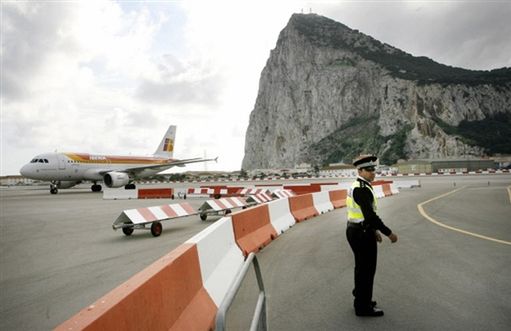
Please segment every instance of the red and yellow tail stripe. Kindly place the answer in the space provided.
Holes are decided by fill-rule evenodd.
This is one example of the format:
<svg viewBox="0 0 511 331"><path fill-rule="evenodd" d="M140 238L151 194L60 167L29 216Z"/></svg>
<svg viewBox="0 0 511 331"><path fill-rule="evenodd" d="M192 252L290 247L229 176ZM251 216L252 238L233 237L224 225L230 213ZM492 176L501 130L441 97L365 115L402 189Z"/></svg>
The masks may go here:
<svg viewBox="0 0 511 331"><path fill-rule="evenodd" d="M170 138L165 138L164 144L163 147L163 151L168 152L173 152L173 148L174 144L173 140Z"/></svg>

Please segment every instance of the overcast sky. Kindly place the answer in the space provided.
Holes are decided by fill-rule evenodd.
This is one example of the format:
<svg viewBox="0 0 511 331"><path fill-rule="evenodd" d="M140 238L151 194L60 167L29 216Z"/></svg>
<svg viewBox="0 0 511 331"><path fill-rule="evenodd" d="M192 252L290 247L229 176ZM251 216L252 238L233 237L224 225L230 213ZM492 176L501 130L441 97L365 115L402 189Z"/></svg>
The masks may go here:
<svg viewBox="0 0 511 331"><path fill-rule="evenodd" d="M507 1L419 1L412 2L382 1L147 1L48 1L12 2L1 0L1 175L19 174L19 168L37 154L45 152L66 151L129 155L148 155L154 152L168 126L173 123L178 126L174 156L180 158L219 156L219 162L207 164L207 170L239 170L244 153L245 133L258 91L259 76L281 31L293 13L313 12L333 19L414 55L429 57L440 63L472 69L491 69L511 66L511 3ZM204 170L204 164L188 165L184 170Z"/></svg>

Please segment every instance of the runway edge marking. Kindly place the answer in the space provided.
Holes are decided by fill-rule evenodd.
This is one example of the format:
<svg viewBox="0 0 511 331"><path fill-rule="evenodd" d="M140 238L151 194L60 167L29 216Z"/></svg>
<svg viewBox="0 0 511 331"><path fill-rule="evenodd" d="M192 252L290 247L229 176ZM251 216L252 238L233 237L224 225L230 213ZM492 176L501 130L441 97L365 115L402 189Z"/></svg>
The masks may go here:
<svg viewBox="0 0 511 331"><path fill-rule="evenodd" d="M508 194L510 203L511 203L511 185L507 187Z"/></svg>
<svg viewBox="0 0 511 331"><path fill-rule="evenodd" d="M440 195L418 204L417 207L421 215L431 222L439 226L464 234L491 241L507 245L511 245L511 242L490 237L471 232L446 225L434 219L425 212L423 208L423 205L438 199L452 194L464 188L462 187ZM510 202L511 200L511 193L508 186L508 190L510 194Z"/></svg>

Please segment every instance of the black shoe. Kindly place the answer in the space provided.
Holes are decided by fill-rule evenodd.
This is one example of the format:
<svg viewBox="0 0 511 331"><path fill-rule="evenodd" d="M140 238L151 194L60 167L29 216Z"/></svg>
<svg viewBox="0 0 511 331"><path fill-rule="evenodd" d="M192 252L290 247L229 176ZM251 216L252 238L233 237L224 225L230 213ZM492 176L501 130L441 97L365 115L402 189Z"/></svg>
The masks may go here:
<svg viewBox="0 0 511 331"><path fill-rule="evenodd" d="M360 309L355 311L355 313L357 316L361 316L378 317L383 316L384 314L383 310L376 308L371 307L373 308L364 309Z"/></svg>
<svg viewBox="0 0 511 331"><path fill-rule="evenodd" d="M376 307L377 303L376 301L371 301L371 307L374 308Z"/></svg>

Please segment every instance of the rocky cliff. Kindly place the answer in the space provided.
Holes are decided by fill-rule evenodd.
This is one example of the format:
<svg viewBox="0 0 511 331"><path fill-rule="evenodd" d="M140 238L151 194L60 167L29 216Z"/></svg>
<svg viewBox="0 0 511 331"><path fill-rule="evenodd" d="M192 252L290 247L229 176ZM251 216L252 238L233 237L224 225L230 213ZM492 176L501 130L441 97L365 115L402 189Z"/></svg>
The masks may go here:
<svg viewBox="0 0 511 331"><path fill-rule="evenodd" d="M507 68L489 71L474 71L442 65L427 58L413 56L327 18L313 14L294 14L281 33L261 75L257 99L246 134L245 154L242 166L244 169L290 167L303 162L319 165L331 162L350 161L359 153L376 153L384 164L391 164L401 158L475 157L495 153L511 153L511 69Z"/></svg>

